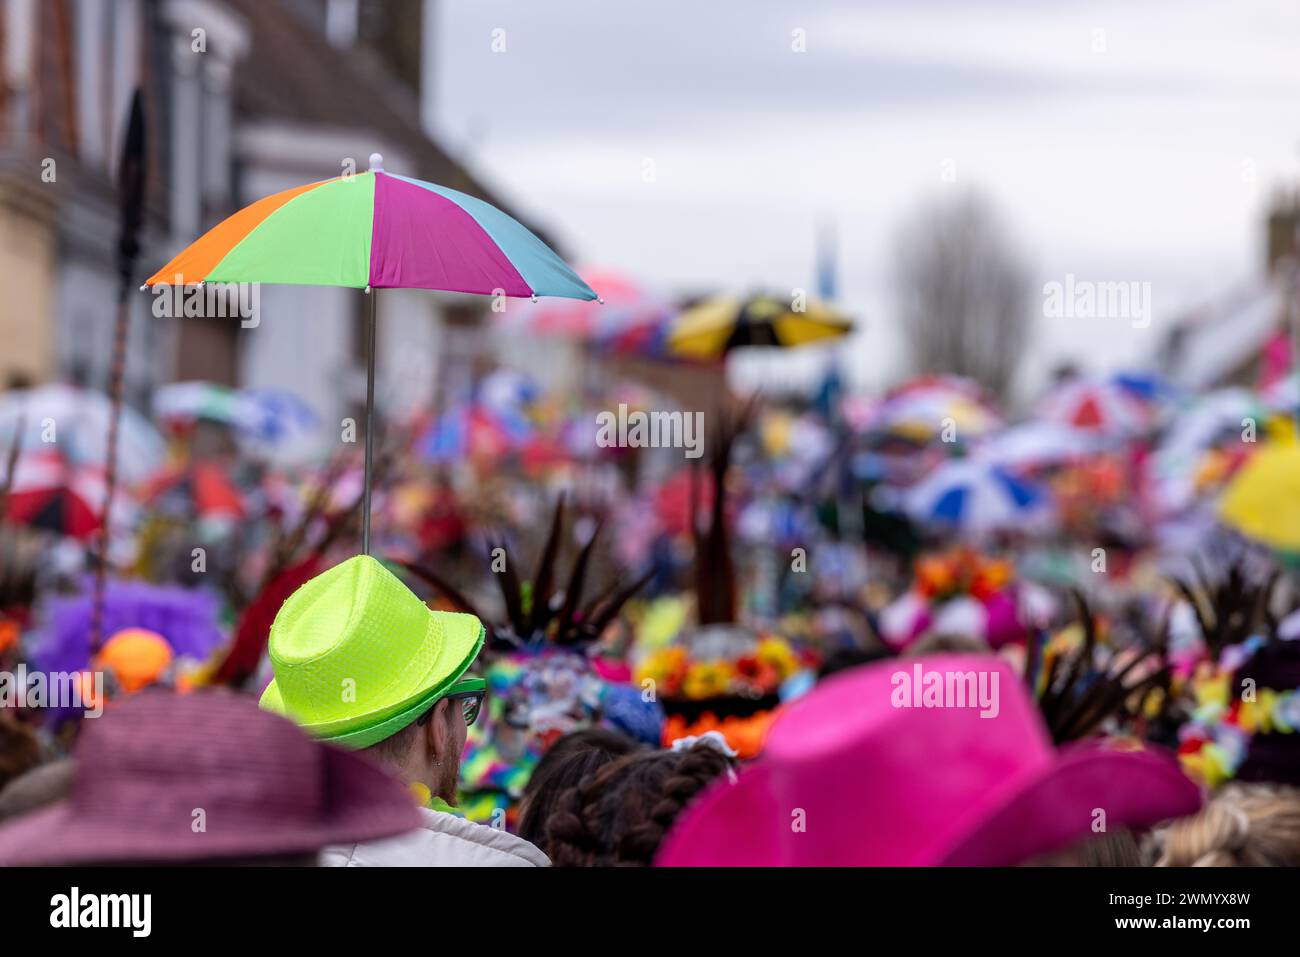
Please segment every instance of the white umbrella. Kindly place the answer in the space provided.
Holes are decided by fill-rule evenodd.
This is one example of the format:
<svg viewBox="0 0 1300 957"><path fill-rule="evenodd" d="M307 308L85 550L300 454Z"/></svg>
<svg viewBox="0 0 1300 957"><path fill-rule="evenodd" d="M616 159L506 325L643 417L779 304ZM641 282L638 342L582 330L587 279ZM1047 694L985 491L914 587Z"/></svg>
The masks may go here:
<svg viewBox="0 0 1300 957"><path fill-rule="evenodd" d="M1101 444L1097 436L1060 422L1033 420L1011 426L986 438L976 447L973 457L994 465L1010 468L1022 468L1057 464L1086 456L1098 450Z"/></svg>
<svg viewBox="0 0 1300 957"><path fill-rule="evenodd" d="M974 459L946 461L907 492L904 509L917 521L935 527L945 528L972 537L979 537L996 531L1031 530L1041 527L1050 512L1046 493L1036 485L1018 478L1002 468Z"/></svg>
<svg viewBox="0 0 1300 957"><path fill-rule="evenodd" d="M27 390L16 390L0 395L0 454L7 452L20 428L22 450L33 452L41 450L56 451L71 465L106 467L109 429L112 407L108 396L98 392L61 385L49 385ZM166 454L166 442L149 421L135 410L124 406L118 434L117 453L118 468L126 482L140 482L162 465Z"/></svg>

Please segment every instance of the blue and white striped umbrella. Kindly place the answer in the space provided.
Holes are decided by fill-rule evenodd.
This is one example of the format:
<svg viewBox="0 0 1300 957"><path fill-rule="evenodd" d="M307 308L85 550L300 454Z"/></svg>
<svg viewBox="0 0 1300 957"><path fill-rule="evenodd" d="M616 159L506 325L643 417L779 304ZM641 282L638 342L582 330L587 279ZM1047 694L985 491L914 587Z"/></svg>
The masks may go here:
<svg viewBox="0 0 1300 957"><path fill-rule="evenodd" d="M1035 530L1041 528L1050 514L1049 500L1044 490L1004 469L979 460L961 459L945 462L909 490L905 500L906 511L915 520L923 524L952 531L970 537L978 537L992 532L1012 530Z"/></svg>

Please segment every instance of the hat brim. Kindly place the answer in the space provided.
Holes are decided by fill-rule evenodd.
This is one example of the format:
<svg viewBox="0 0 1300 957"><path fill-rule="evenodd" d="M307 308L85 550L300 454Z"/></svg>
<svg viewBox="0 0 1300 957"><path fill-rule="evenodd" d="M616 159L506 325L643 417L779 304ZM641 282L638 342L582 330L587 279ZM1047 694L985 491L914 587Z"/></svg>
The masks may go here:
<svg viewBox="0 0 1300 957"><path fill-rule="evenodd" d="M1050 767L1012 792L998 807L976 817L962 835L938 851L929 850L920 834L912 857L891 864L907 866L1015 866L1047 852L1066 849L1093 835L1097 809L1105 811L1105 828L1145 828L1162 821L1195 813L1202 804L1200 791L1167 755L1148 752L1119 752L1088 745L1064 751ZM800 840L789 815L776 801L772 768L760 762L742 771L734 784L723 777L686 810L668 834L655 861L656 866L699 867L719 866L736 867L787 866L796 863L793 841ZM861 866L881 866L881 860L864 859L845 863ZM800 858L798 863L818 863Z"/></svg>
<svg viewBox="0 0 1300 957"><path fill-rule="evenodd" d="M136 819L79 813L68 799L15 820L0 829L0 866L41 866L106 863L208 861L215 863L231 858L248 859L309 853L334 844L380 839L409 832L420 826L420 816L408 793L365 758L335 747L323 746L322 805L316 817L299 821L277 819L262 821L207 819L206 830L193 831L192 809L185 807Z"/></svg>
<svg viewBox="0 0 1300 957"><path fill-rule="evenodd" d="M443 633L438 655L424 675L416 683L416 690L400 699L362 713L326 722L306 722L286 708L277 680L272 679L259 700L260 707L294 721L305 732L318 739L352 749L366 748L392 735L414 720L469 669L485 642L485 630L479 620L470 615L430 611L425 641L438 641L438 632Z"/></svg>
<svg viewBox="0 0 1300 957"><path fill-rule="evenodd" d="M1046 853L1065 850L1104 831L1094 829L1099 823L1106 832L1121 828L1144 830L1165 820L1195 814L1202 805L1201 789L1182 772L1173 758L1158 752L1120 752L1089 743L1064 750L1050 770L1011 795L999 808L991 809L934 860L917 860L920 865L959 866L1017 866Z"/></svg>

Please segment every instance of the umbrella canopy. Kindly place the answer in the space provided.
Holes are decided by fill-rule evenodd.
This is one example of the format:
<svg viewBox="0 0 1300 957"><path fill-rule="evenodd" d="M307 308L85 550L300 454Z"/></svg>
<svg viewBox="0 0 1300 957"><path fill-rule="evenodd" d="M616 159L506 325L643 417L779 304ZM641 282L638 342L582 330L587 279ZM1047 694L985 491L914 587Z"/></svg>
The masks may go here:
<svg viewBox="0 0 1300 957"><path fill-rule="evenodd" d="M1097 448L1097 438L1095 434L1083 431L1063 423L1039 420L1026 422L1011 426L990 436L978 446L975 452L976 457L991 464L1011 468L1033 468L1063 463L1087 456Z"/></svg>
<svg viewBox="0 0 1300 957"><path fill-rule="evenodd" d="M941 465L909 491L905 500L905 509L916 521L972 536L978 536L996 531L1024 529L1039 523L1047 511L1047 497L1039 487L1015 476L1005 469L975 460L950 460Z"/></svg>
<svg viewBox="0 0 1300 957"><path fill-rule="evenodd" d="M213 462L201 461L181 467L163 470L148 483L145 492L146 501L153 505L177 506L183 514L196 516L200 521L237 521L246 515L246 505L244 495L222 467Z"/></svg>
<svg viewBox="0 0 1300 957"><path fill-rule="evenodd" d="M296 187L259 200L215 226L151 276L146 285L192 284L201 282L324 285L360 288L419 288L515 297L548 296L593 300L598 296L551 249L520 223L484 201L455 190L383 171L378 154L371 157L371 170Z"/></svg>
<svg viewBox="0 0 1300 957"><path fill-rule="evenodd" d="M321 420L317 413L298 395L288 390L280 389L247 390L243 395L249 410L246 437L253 443L271 446L282 446L304 438L319 426Z"/></svg>
<svg viewBox="0 0 1300 957"><path fill-rule="evenodd" d="M552 296L585 300L597 299L597 294L530 230L490 204L456 190L385 172L378 153L371 155L369 171L300 186L256 201L211 229L148 279L146 286L208 282L325 285L370 289L415 288L516 297ZM375 297L369 303L362 552L369 553L374 436L373 419L376 346Z"/></svg>
<svg viewBox="0 0 1300 957"><path fill-rule="evenodd" d="M1044 419L1065 424L1075 428L1111 435L1131 435L1143 432L1154 424L1155 411L1152 405L1132 389L1115 380L1073 380L1062 385L1044 397L1039 408L1039 416Z"/></svg>
<svg viewBox="0 0 1300 957"><path fill-rule="evenodd" d="M1300 409L1300 374L1293 372L1285 376L1279 378L1260 389L1260 399L1271 410L1293 414Z"/></svg>
<svg viewBox="0 0 1300 957"><path fill-rule="evenodd" d="M746 346L790 348L818 341L846 336L854 329L852 321L824 304L809 303L803 311L795 310L789 302L771 296L760 296L747 299L718 298L708 300L686 309L677 317L669 334L669 350L679 356L701 360L717 359L735 348Z"/></svg>
<svg viewBox="0 0 1300 957"><path fill-rule="evenodd" d="M1222 521L1248 537L1286 553L1300 553L1300 445L1292 441L1280 441L1261 448L1239 471L1225 490L1219 505L1219 514Z"/></svg>
<svg viewBox="0 0 1300 957"><path fill-rule="evenodd" d="M987 434L1001 427L1002 419L992 410L972 397L956 391L936 387L904 391L888 399L877 408L871 420L871 430L896 434L922 441L926 441L942 432L950 419L955 429L956 436L962 439L973 439Z"/></svg>
<svg viewBox="0 0 1300 957"><path fill-rule="evenodd" d="M524 418L516 413L494 410L476 402L462 406L443 415L418 441L417 446L422 456L429 462L448 462L467 457L482 461L493 461L518 448L523 448L534 431Z"/></svg>
<svg viewBox="0 0 1300 957"><path fill-rule="evenodd" d="M1151 458L1151 475L1153 495L1158 504L1168 511L1176 511L1193 504L1197 495L1199 474L1205 467L1208 453L1220 448L1243 458L1255 446L1242 441L1247 422L1252 422L1261 434L1270 414L1251 391L1241 388L1224 388L1204 395L1178 414L1162 437Z"/></svg>
<svg viewBox="0 0 1300 957"><path fill-rule="evenodd" d="M89 540L101 526L100 513L106 487L103 467L73 465L55 451L40 450L20 455L16 463L11 487L5 503L7 518L15 523L43 529L61 535L82 540Z"/></svg>
<svg viewBox="0 0 1300 957"><path fill-rule="evenodd" d="M56 450L64 461L77 468L106 466L109 428L112 406L108 396L98 392L61 385L49 385L33 389L11 391L0 395L0 451L8 451L21 428L21 448L28 451ZM123 477L129 482L141 480L162 463L166 454L166 442L149 421L132 409L123 407L118 436L118 462ZM102 508L102 498L94 500L95 510Z"/></svg>
<svg viewBox="0 0 1300 957"><path fill-rule="evenodd" d="M251 424L247 404L238 390L214 383L202 381L187 381L163 385L154 391L153 412L156 419L170 426L185 426L200 420L215 422L238 428L246 427Z"/></svg>

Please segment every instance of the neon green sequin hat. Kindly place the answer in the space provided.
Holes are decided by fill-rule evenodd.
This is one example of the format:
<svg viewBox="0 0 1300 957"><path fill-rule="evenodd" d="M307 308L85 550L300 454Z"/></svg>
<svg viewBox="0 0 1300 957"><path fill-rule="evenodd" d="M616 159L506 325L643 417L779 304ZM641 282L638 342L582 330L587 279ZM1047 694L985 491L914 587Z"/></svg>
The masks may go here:
<svg viewBox="0 0 1300 957"><path fill-rule="evenodd" d="M373 557L357 556L340 563L302 585L282 606L270 630L268 648L275 677L260 699L261 708L286 716L316 738L354 749L369 747L402 729L435 703L468 669L483 645L485 632L478 618L468 614L432 611L392 573Z"/></svg>

